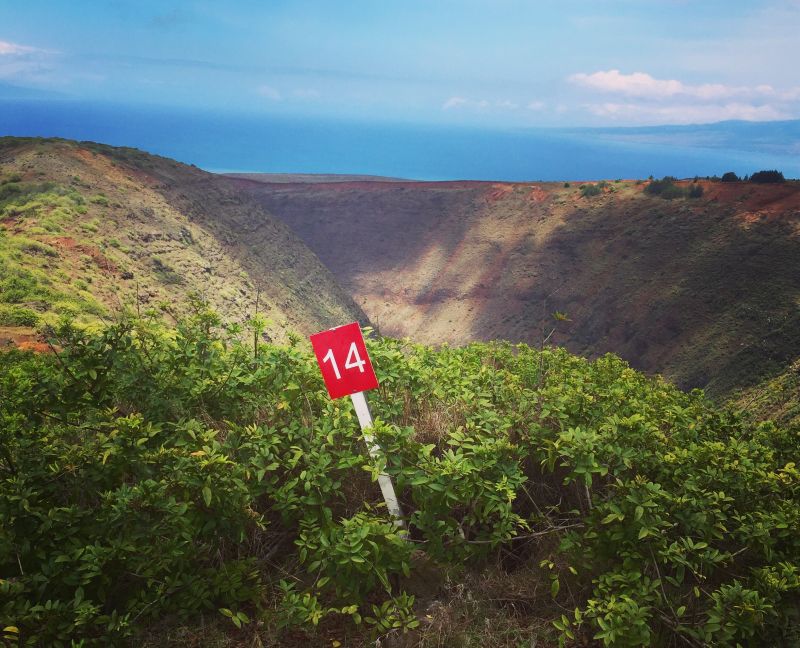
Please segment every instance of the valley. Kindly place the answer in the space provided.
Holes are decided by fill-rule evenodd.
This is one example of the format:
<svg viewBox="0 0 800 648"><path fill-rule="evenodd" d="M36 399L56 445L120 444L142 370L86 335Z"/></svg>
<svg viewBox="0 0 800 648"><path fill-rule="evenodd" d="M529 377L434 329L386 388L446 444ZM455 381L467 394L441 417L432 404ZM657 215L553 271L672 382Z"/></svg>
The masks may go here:
<svg viewBox="0 0 800 648"><path fill-rule="evenodd" d="M686 389L700 387L719 397L778 372L800 354L800 184L765 185L701 180L702 197L668 200L645 193L646 181L610 181L597 196L583 196L582 183L382 182L275 183L269 176L237 178L238 187L291 227L318 256L383 334L434 344L463 344L471 340L505 339L537 346L556 328L549 341L591 358L612 351L647 373L661 373Z"/></svg>

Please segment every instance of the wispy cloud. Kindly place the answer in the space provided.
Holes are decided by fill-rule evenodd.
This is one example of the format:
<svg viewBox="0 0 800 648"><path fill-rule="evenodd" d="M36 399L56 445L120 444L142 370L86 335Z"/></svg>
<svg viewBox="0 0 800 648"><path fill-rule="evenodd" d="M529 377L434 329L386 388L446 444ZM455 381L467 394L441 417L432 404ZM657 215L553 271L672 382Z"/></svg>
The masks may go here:
<svg viewBox="0 0 800 648"><path fill-rule="evenodd" d="M270 85L262 84L256 88L257 94L271 101L281 101L283 97L280 91Z"/></svg>
<svg viewBox="0 0 800 648"><path fill-rule="evenodd" d="M632 103L602 103L586 105L588 111L597 116L636 121L653 121L666 124L706 123L730 120L765 121L788 119L791 115L771 105L757 105L745 103L729 103L721 105L702 104L698 105L684 104L660 106Z"/></svg>
<svg viewBox="0 0 800 648"><path fill-rule="evenodd" d="M568 79L571 83L602 92L622 94L628 96L657 99L684 96L708 100L715 100L742 97L774 96L777 92L768 84L753 87L718 84L709 84L691 85L672 79L658 79L646 73L640 72L625 74L615 69L605 71L599 71L591 74L581 73L571 75Z"/></svg>
<svg viewBox="0 0 800 648"><path fill-rule="evenodd" d="M594 116L619 121L642 123L701 123L736 119L755 121L786 119L796 116L799 107L794 105L800 98L800 88L777 89L769 84L742 86L717 83L691 84L675 79L659 79L643 72L623 73L616 69L574 74L566 78L570 83L600 97L583 105L584 109Z"/></svg>
<svg viewBox="0 0 800 648"><path fill-rule="evenodd" d="M442 110L449 110L463 106L468 104L470 102L467 99L459 96L452 96L444 102L442 106Z"/></svg>
<svg viewBox="0 0 800 648"><path fill-rule="evenodd" d="M520 109L520 103L505 99L499 100L477 99L473 99L460 96L452 96L445 101L442 105L442 110L445 111L457 109L467 109L479 111L495 110L502 111L514 111Z"/></svg>
<svg viewBox="0 0 800 648"><path fill-rule="evenodd" d="M58 52L4 40L0 40L0 79L24 85L30 84L37 85L50 82L53 69L52 59Z"/></svg>
<svg viewBox="0 0 800 648"><path fill-rule="evenodd" d="M44 53L46 51L33 47L19 44L7 41L0 40L0 56L15 56L35 53L40 52Z"/></svg>

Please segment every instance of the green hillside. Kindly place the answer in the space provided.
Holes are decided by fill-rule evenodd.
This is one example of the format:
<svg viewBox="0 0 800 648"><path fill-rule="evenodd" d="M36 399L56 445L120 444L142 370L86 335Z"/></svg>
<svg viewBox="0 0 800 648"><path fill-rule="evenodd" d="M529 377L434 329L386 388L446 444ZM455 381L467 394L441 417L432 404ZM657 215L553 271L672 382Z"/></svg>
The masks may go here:
<svg viewBox="0 0 800 648"><path fill-rule="evenodd" d="M178 316L185 312L194 294L207 301L229 322L241 322L252 316L256 308L268 319L267 334L283 340L288 329L306 333L363 315L313 254L283 225L257 204L243 196L224 179L183 164L130 149L58 140L0 138L0 342L16 341L40 324L53 323L64 315L82 322L113 319L124 308L140 312L151 308Z"/></svg>

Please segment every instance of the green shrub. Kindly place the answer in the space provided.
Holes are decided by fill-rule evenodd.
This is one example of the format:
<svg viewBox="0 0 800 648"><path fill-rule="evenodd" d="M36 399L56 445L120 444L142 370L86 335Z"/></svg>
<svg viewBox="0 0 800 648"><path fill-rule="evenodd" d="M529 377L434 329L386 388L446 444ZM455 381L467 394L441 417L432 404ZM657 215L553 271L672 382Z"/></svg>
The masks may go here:
<svg viewBox="0 0 800 648"><path fill-rule="evenodd" d="M183 278L169 265L161 259L155 256L152 260L152 264L157 278L163 283L168 284L179 284L183 282Z"/></svg>
<svg viewBox="0 0 800 648"><path fill-rule="evenodd" d="M11 181L12 182L5 182L0 185L0 202L7 200L11 197L13 197L22 193L22 188L19 183Z"/></svg>
<svg viewBox="0 0 800 648"><path fill-rule="evenodd" d="M38 326L40 319L39 314L35 311L29 308L13 305L8 305L0 304L0 326L11 326L34 327Z"/></svg>
<svg viewBox="0 0 800 648"><path fill-rule="evenodd" d="M573 610L555 622L564 639L618 646L680 643L785 645L793 637L800 580L800 472L797 467L798 432L750 423L711 406L698 391L687 395L660 379L646 378L610 354L591 363L561 351L495 342L437 349L385 339L367 341L381 386L370 399L383 456L376 464L368 458L350 402L328 399L312 354L304 348L264 345L257 351L239 341L240 329L222 329L218 317L199 306L194 316L171 329L151 320L124 321L91 334L64 323L55 334L59 357L10 353L0 365L0 606L0 619L20 630L21 644L53 645L67 639L105 645L134 642L138 627L172 617L191 623L210 610L238 627L252 619L272 626L315 625L344 617L378 635L415 627L414 599L402 591L413 548L446 565L512 559L539 565L559 608ZM413 544L406 543L384 510L375 480L382 469L394 478Z"/></svg>
<svg viewBox="0 0 800 648"><path fill-rule="evenodd" d="M583 185L580 187L581 195L584 197L590 197L602 194L602 188L597 184L589 184L587 185Z"/></svg>
<svg viewBox="0 0 800 648"><path fill-rule="evenodd" d="M683 188L675 184L676 179L670 176L666 176L659 180L651 180L644 190L646 194L660 197L667 200L672 200L682 198L700 198L703 194L703 187L694 182L689 188Z"/></svg>
<svg viewBox="0 0 800 648"><path fill-rule="evenodd" d="M17 247L27 254L38 254L51 257L58 257L58 251L50 245L31 239L18 236L13 241L16 247Z"/></svg>
<svg viewBox="0 0 800 648"><path fill-rule="evenodd" d="M652 179L646 187L645 186L644 192L650 195L660 196L666 191L672 191L675 187L675 178L670 176L665 176L664 178L657 180Z"/></svg>
<svg viewBox="0 0 800 648"><path fill-rule="evenodd" d="M781 183L786 182L782 172L775 170L763 170L753 173L750 177L750 182L757 183Z"/></svg>
<svg viewBox="0 0 800 648"><path fill-rule="evenodd" d="M704 192L703 186L697 183L693 183L688 190L688 197L694 199L701 198Z"/></svg>
<svg viewBox="0 0 800 648"><path fill-rule="evenodd" d="M734 171L730 171L723 174L721 178L721 182L737 182L741 180Z"/></svg>
<svg viewBox="0 0 800 648"><path fill-rule="evenodd" d="M19 183L22 179L22 175L19 173L12 173L2 179L0 182L3 185L11 183Z"/></svg>

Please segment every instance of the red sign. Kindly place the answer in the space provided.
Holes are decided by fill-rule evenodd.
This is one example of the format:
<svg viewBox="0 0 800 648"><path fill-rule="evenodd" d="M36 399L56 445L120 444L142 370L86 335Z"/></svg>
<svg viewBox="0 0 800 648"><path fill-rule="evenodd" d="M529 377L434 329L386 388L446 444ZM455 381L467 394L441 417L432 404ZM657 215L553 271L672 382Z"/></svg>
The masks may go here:
<svg viewBox="0 0 800 648"><path fill-rule="evenodd" d="M330 397L335 399L355 393L377 388L378 382L369 358L358 322L354 322L312 335L310 339Z"/></svg>

